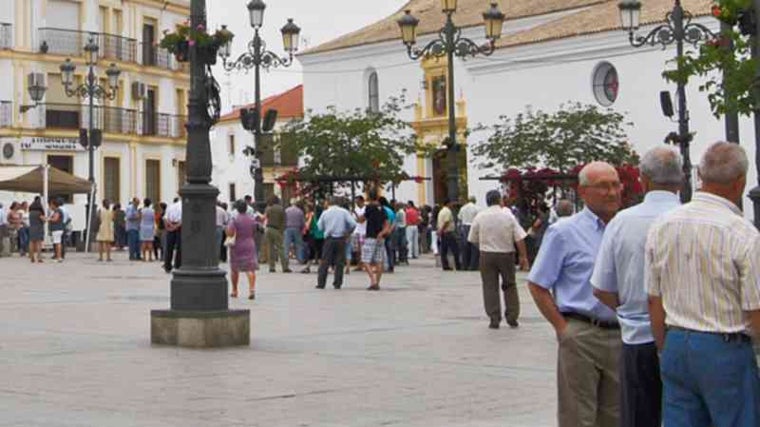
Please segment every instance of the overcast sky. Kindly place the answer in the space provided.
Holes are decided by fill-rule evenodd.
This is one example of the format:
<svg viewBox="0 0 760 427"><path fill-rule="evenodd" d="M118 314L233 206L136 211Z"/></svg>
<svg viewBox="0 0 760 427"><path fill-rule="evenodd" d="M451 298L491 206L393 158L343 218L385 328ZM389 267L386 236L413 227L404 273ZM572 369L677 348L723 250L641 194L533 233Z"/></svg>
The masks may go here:
<svg viewBox="0 0 760 427"><path fill-rule="evenodd" d="M301 34L302 39L301 47L314 46L333 39L377 21L395 12L405 4L408 0L265 0L267 7L264 17L263 38L268 44L268 49L280 55L284 54L279 30L285 23L287 18L294 18L295 23L302 29ZM246 6L249 0L207 0L209 28L213 29L224 23L235 35L232 54L234 58L242 53L253 36L253 31L250 25ZM214 71L216 78L222 86L222 100L226 113L230 102L235 105L253 100L253 73L233 72L228 77L221 67L217 66ZM274 69L267 73L262 73L262 98L282 92L302 82L300 66L297 61L291 67Z"/></svg>

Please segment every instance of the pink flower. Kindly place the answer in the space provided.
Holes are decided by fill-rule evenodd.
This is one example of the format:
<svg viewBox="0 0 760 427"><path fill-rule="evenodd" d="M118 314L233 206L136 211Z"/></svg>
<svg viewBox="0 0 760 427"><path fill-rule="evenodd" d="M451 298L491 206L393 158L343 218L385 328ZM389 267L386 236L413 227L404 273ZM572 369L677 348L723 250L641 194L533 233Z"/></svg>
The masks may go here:
<svg viewBox="0 0 760 427"><path fill-rule="evenodd" d="M195 45L196 41L195 43L195 40L192 40L192 39L188 41L188 45L191 47Z"/></svg>
<svg viewBox="0 0 760 427"><path fill-rule="evenodd" d="M204 25L202 24L198 24L196 28L199 31L204 31L205 29Z"/></svg>

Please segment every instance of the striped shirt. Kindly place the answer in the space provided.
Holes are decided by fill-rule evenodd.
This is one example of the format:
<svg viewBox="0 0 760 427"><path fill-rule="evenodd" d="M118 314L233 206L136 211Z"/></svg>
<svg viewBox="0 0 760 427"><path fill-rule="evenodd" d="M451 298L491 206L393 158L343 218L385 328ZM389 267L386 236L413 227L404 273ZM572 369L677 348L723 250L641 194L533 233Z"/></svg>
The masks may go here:
<svg viewBox="0 0 760 427"><path fill-rule="evenodd" d="M744 312L760 310L760 234L735 205L722 197L699 191L691 202L675 209L658 220L649 231L646 246L645 273L648 295L661 297L666 314L666 325L706 332L734 333L747 331L748 325Z"/></svg>

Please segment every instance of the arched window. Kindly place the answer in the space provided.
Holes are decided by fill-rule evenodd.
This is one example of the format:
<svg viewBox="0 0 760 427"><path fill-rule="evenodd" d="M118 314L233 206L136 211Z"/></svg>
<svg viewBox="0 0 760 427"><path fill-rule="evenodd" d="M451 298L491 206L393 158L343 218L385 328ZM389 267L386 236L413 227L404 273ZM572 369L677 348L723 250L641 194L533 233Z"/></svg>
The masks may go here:
<svg viewBox="0 0 760 427"><path fill-rule="evenodd" d="M372 71L369 75L368 80L368 108L370 112L376 113L380 111L379 102L379 89L378 76L376 71Z"/></svg>

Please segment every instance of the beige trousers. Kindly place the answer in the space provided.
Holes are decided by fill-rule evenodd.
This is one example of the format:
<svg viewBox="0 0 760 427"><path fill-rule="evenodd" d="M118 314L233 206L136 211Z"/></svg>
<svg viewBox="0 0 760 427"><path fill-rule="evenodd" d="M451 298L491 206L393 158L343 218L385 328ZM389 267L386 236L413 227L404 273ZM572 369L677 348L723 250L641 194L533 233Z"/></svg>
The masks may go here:
<svg viewBox="0 0 760 427"><path fill-rule="evenodd" d="M490 319L497 322L501 320L500 286L504 293L505 316L507 320L514 321L518 319L520 311L519 295L516 284L515 252L505 253L481 252L479 262L483 289L484 305L485 311Z"/></svg>
<svg viewBox="0 0 760 427"><path fill-rule="evenodd" d="M620 415L619 398L619 380L618 369L622 344L620 330L605 329L574 319L568 319L568 325L559 342L557 377L558 389L558 427L618 427Z"/></svg>

